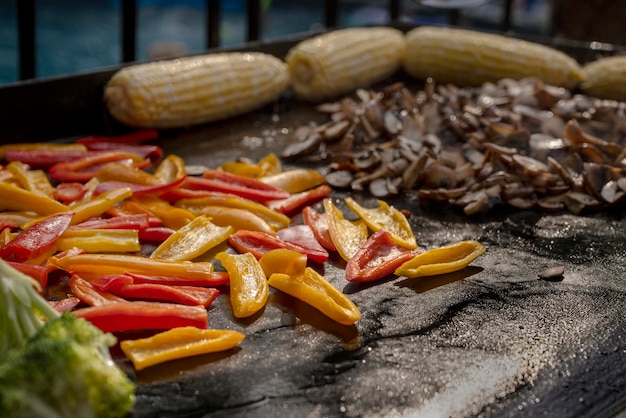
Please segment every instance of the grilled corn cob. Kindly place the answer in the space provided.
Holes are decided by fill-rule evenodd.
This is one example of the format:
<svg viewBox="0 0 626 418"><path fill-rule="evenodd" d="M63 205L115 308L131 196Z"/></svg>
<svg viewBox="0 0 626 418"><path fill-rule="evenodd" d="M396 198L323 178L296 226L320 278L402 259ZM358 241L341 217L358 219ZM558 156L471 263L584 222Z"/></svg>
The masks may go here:
<svg viewBox="0 0 626 418"><path fill-rule="evenodd" d="M616 56L612 57L607 57L598 59L587 64L582 68L585 75L585 79L581 85L581 89L587 94L607 99L612 99L626 101L626 56Z"/></svg>
<svg viewBox="0 0 626 418"><path fill-rule="evenodd" d="M392 28L376 27L350 28L334 31L300 42L289 51L286 58L291 78L292 88L298 97L305 100L316 101L346 93L383 79L394 73L400 66L404 50L405 40L402 32Z"/></svg>
<svg viewBox="0 0 626 418"><path fill-rule="evenodd" d="M479 85L485 82L506 78L520 79L527 77L536 77L549 84L570 88L574 88L582 79L582 70L576 61L564 53L543 45L518 39L514 39L499 35L461 29L423 26L412 30L408 33L403 69L411 75L423 79L431 77L438 82L462 85Z"/></svg>
<svg viewBox="0 0 626 418"><path fill-rule="evenodd" d="M273 101L288 87L289 77L286 66L280 59L263 53L239 53L231 52L189 57L168 61L161 61L135 65L121 69L109 80L104 93L104 99L108 109L113 117L128 125L138 127L167 128L188 126L222 119L247 112Z"/></svg>

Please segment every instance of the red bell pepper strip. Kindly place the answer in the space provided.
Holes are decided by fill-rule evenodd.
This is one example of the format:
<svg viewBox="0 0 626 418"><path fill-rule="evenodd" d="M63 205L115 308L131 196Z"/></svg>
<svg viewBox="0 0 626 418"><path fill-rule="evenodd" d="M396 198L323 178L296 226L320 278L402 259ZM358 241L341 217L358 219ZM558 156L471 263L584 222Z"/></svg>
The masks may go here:
<svg viewBox="0 0 626 418"><path fill-rule="evenodd" d="M8 261L7 264L26 275L31 277L35 279L41 286L42 292L46 288L48 277L48 271L45 267L41 266Z"/></svg>
<svg viewBox="0 0 626 418"><path fill-rule="evenodd" d="M192 177L188 177L182 187L188 188L194 190L206 190L234 194L240 197L247 199L264 202L272 200L283 199L291 196L288 192L278 187L266 184L256 179L217 170L205 170L202 178Z"/></svg>
<svg viewBox="0 0 626 418"><path fill-rule="evenodd" d="M123 187L129 187L133 192L133 196L139 196L147 194L158 194L174 188L176 188L184 182L185 178L177 179L169 183L154 185L143 185L124 182L116 181L105 181L98 184L94 190L94 194L98 195L107 191Z"/></svg>
<svg viewBox="0 0 626 418"><path fill-rule="evenodd" d="M107 286L109 292L120 297L127 299L164 301L194 306L199 305L207 308L216 299L220 292L216 288L211 288L191 286L174 286L150 283L141 284L127 283L123 283L124 278L120 284L116 284L117 279L113 279L113 283L108 283ZM98 282L94 280L93 285L97 288ZM123 278L125 276L115 276Z"/></svg>
<svg viewBox="0 0 626 418"><path fill-rule="evenodd" d="M72 296L61 299L62 300L48 301L48 302L56 311L61 313L65 312L70 311L81 303L80 299Z"/></svg>
<svg viewBox="0 0 626 418"><path fill-rule="evenodd" d="M129 302L112 303L78 309L72 312L78 317L87 320L104 332L115 332L139 330L157 330L170 329L178 327L191 326L202 329L206 329L208 324L208 314L206 309L201 306L192 306L168 303L136 301Z"/></svg>
<svg viewBox="0 0 626 418"><path fill-rule="evenodd" d="M145 168L151 164L150 160L144 158L136 154L120 151L106 151L88 155L80 159L72 161L57 163L50 167L49 174L51 179L58 182L85 182L91 179L104 164L116 161L128 161L138 168Z"/></svg>
<svg viewBox="0 0 626 418"><path fill-rule="evenodd" d="M140 229L138 232L139 241L144 242L152 242L156 243L165 241L176 231L172 229L167 227L149 227L144 229Z"/></svg>
<svg viewBox="0 0 626 418"><path fill-rule="evenodd" d="M90 142L84 143L90 151L109 151L113 150L124 151L136 154L155 162L159 161L163 155L163 151L160 147L153 145L139 145L118 143L118 142L107 141L105 142Z"/></svg>
<svg viewBox="0 0 626 418"><path fill-rule="evenodd" d="M163 222L160 218L150 211L137 203L132 201L126 200L115 206L107 210L106 213L112 216L120 216L135 215L139 214L144 215L148 217L148 228L157 227L161 226Z"/></svg>
<svg viewBox="0 0 626 418"><path fill-rule="evenodd" d="M23 262L34 258L52 249L58 239L69 226L73 215L74 214L66 212L59 214L50 216L38 222L20 233L12 240L0 249L0 257L8 261Z"/></svg>
<svg viewBox="0 0 626 418"><path fill-rule="evenodd" d="M55 199L65 204L80 200L87 193L89 189L84 184L77 182L64 182L58 184L53 191L53 195Z"/></svg>
<svg viewBox="0 0 626 418"><path fill-rule="evenodd" d="M304 221L312 230L319 243L329 251L337 251L336 247L330 235L327 219L327 215L324 213L320 213L311 206L307 206L302 211Z"/></svg>
<svg viewBox="0 0 626 418"><path fill-rule="evenodd" d="M97 290L91 283L75 274L70 277L69 284L71 290L74 295L84 303L91 306L96 306L113 303L127 302L122 298L105 291Z"/></svg>
<svg viewBox="0 0 626 418"><path fill-rule="evenodd" d="M125 275L131 277L135 284L147 283L177 286L213 287L228 284L230 280L228 273L219 271L213 271L208 278L200 279L178 276L157 276L145 275L134 273L125 273Z"/></svg>
<svg viewBox="0 0 626 418"><path fill-rule="evenodd" d="M0 219L0 231L2 231L7 228L10 230L17 229L19 225L18 224L18 223L13 220L7 219Z"/></svg>
<svg viewBox="0 0 626 418"><path fill-rule="evenodd" d="M395 243L390 233L385 230L379 230L370 236L366 242L347 263L345 273L347 280L351 282L369 282L381 279L391 274L400 266L415 256L417 252L406 248Z"/></svg>
<svg viewBox="0 0 626 418"><path fill-rule="evenodd" d="M74 142L87 146L91 144L105 142L112 142L120 144L132 144L141 143L158 138L158 130L150 129L144 129L124 134L112 136L89 136L78 139Z"/></svg>
<svg viewBox="0 0 626 418"><path fill-rule="evenodd" d="M127 215L115 216L108 218L93 218L71 226L68 228L69 230L86 229L126 229L139 230L148 228L149 225L148 220L148 216L145 214L137 214L133 215Z"/></svg>
<svg viewBox="0 0 626 418"><path fill-rule="evenodd" d="M289 216L293 215L298 211L307 205L312 204L326 197L331 193L332 189L329 185L324 184L309 190L293 194L289 197L285 199L270 201L267 205L271 208Z"/></svg>
<svg viewBox="0 0 626 418"><path fill-rule="evenodd" d="M277 236L283 241L298 245L306 249L307 249L307 257L313 260L318 258L327 260L329 256L328 252L319 242L313 232L313 231L308 225L304 224L305 225L295 225L277 231ZM317 256L310 256L315 253Z"/></svg>
<svg viewBox="0 0 626 418"><path fill-rule="evenodd" d="M251 252L258 260L266 253L274 249L283 248L294 250L306 255L310 259L318 263L324 263L328 258L328 252L324 254L283 240L275 236L263 232L257 231L239 230L229 236L228 241L231 246L240 253Z"/></svg>
<svg viewBox="0 0 626 418"><path fill-rule="evenodd" d="M96 155L101 152L91 152L84 150L45 150L9 149L5 150L5 157L7 161L19 161L32 167L49 167L55 164L65 162L72 161L91 155Z"/></svg>

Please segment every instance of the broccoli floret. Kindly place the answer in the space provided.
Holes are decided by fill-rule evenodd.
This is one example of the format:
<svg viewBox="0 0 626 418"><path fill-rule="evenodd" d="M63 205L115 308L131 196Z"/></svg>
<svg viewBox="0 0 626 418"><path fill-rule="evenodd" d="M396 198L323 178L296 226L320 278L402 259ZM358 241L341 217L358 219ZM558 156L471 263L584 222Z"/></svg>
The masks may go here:
<svg viewBox="0 0 626 418"><path fill-rule="evenodd" d="M17 322L13 326L17 331L12 332L11 343L3 341L9 348L0 358L0 415L21 418L123 417L131 408L135 400L135 385L113 361L109 349L117 341L112 334L102 332L90 323L69 313L59 314L53 310L48 312L48 304L37 292L31 281L13 275L4 262L0 259L0 301L8 300L11 305L0 305L2 319L26 318L28 322ZM10 329L10 324L3 323L0 329L4 331ZM40 317L41 312L48 318L44 323ZM9 287L6 282L16 279ZM29 333L30 337L24 340L23 336ZM4 339L7 334L2 333L0 339ZM22 327L23 323L29 323L27 328ZM10 288L12 293L4 292ZM35 333L29 332L34 327Z"/></svg>

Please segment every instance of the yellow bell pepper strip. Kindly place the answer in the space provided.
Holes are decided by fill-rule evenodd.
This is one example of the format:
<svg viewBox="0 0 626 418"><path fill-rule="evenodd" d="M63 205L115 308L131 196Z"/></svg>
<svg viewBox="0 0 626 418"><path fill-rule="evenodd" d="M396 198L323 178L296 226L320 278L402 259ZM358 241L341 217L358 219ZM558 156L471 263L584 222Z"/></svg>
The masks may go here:
<svg viewBox="0 0 626 418"><path fill-rule="evenodd" d="M137 252L141 249L137 230L123 229L79 229L71 230L67 229L57 241L56 246L59 251L65 251L75 247L81 248L88 253L118 253Z"/></svg>
<svg viewBox="0 0 626 418"><path fill-rule="evenodd" d="M237 318L244 318L255 314L265 306L269 295L269 289L266 277L257 259L251 253L239 254L229 254L225 252L221 252L216 255L216 259L220 261L230 276L230 298L233 314Z"/></svg>
<svg viewBox="0 0 626 418"><path fill-rule="evenodd" d="M187 174L184 160L180 157L174 154L170 154L160 162L154 172L154 176L159 179L160 179L162 183L169 183L174 181L180 179L187 177Z"/></svg>
<svg viewBox="0 0 626 418"><path fill-rule="evenodd" d="M200 329L193 327L179 327L144 338L133 340L125 340L120 343L120 348L133 364L136 371L165 362L199 355L224 351L234 348L245 338L244 334L234 330Z"/></svg>
<svg viewBox="0 0 626 418"><path fill-rule="evenodd" d="M337 251L336 247L334 244L330 235L327 219L327 215L324 213L319 213L317 210L310 206L306 206L302 211L304 223L308 225L312 230L316 238L321 245L329 251Z"/></svg>
<svg viewBox="0 0 626 418"><path fill-rule="evenodd" d="M266 253L258 260L266 276L269 277L275 273L279 273L297 277L303 274L306 267L307 261L306 255L296 251L284 248L279 248Z"/></svg>
<svg viewBox="0 0 626 418"><path fill-rule="evenodd" d="M231 246L240 253L251 253L256 259L260 259L264 254L272 250L280 248L284 248L296 251L306 255L307 258L318 263L324 263L328 258L328 253L324 250L323 252L293 243L282 240L275 236L261 232L241 230L232 234L228 237L228 241Z"/></svg>
<svg viewBox="0 0 626 418"><path fill-rule="evenodd" d="M327 316L337 322L344 325L352 325L360 319L361 314L357 306L348 297L338 290L322 276L310 267L306 267L302 275L295 277L286 274L276 273L271 276L268 281L269 285L302 301L314 307Z"/></svg>
<svg viewBox="0 0 626 418"><path fill-rule="evenodd" d="M98 306L113 303L126 302L126 300L122 298L105 291L98 290L88 281L78 275L74 274L69 278L69 286L74 296L75 296L84 303L90 306Z"/></svg>
<svg viewBox="0 0 626 418"><path fill-rule="evenodd" d="M12 184L4 182L0 182L0 207L5 210L18 211L31 211L41 215L48 215L68 211L67 206L51 198L41 194L23 189Z"/></svg>
<svg viewBox="0 0 626 418"><path fill-rule="evenodd" d="M210 218L213 223L219 226L231 226L234 231L243 230L249 230L265 232L275 236L275 232L269 224L264 219L253 213L244 209L224 207L225 206L207 206L195 213L204 215Z"/></svg>
<svg viewBox="0 0 626 418"><path fill-rule="evenodd" d="M243 198L263 202L271 200L282 199L288 197L290 193L280 188L266 184L256 179L225 172L218 170L205 170L203 174L202 178L192 177L188 177L182 187L194 190L203 190L220 192L233 194Z"/></svg>
<svg viewBox="0 0 626 418"><path fill-rule="evenodd" d="M22 229L26 229L25 226L31 224L42 217L38 214L30 211L4 211L0 213L0 223L10 222L11 225L15 224Z"/></svg>
<svg viewBox="0 0 626 418"><path fill-rule="evenodd" d="M369 282L379 280L392 274L400 266L415 256L416 252L399 245L394 241L390 233L383 229L376 232L369 237L367 241L347 263L345 271L345 276L348 281L353 282Z"/></svg>
<svg viewBox="0 0 626 418"><path fill-rule="evenodd" d="M279 173L283 171L281 161L275 153L270 153L257 162L260 169L259 177L264 177L270 175Z"/></svg>
<svg viewBox="0 0 626 418"><path fill-rule="evenodd" d="M206 330L208 323L208 311L203 307L160 302L135 301L128 302L111 303L73 310L73 314L90 322L104 332L115 332L145 330L165 330L180 327L191 326Z"/></svg>
<svg viewBox="0 0 626 418"><path fill-rule="evenodd" d="M94 280L91 283L96 290L108 292L119 297L130 300L148 300L163 301L194 306L198 305L208 308L220 293L216 288L207 287L185 286L187 285L175 286L152 283L134 284L132 277L127 275L106 275Z"/></svg>
<svg viewBox="0 0 626 418"><path fill-rule="evenodd" d="M18 161L12 161L6 167L8 171L12 173L14 178L19 184L24 189L44 195L53 199L53 191L54 189L49 180L45 172L41 170L30 170L28 166Z"/></svg>
<svg viewBox="0 0 626 418"><path fill-rule="evenodd" d="M304 224L287 227L278 231L277 232L277 237L284 241L297 245L306 249L306 253L307 257L314 261L321 263L325 262L329 256L328 251L319 243L312 230L308 225Z"/></svg>
<svg viewBox="0 0 626 418"><path fill-rule="evenodd" d="M291 196L285 199L267 202L267 206L288 216L293 216L304 207L312 204L328 196L332 192L332 188L325 184L302 192L292 194Z"/></svg>
<svg viewBox="0 0 626 418"><path fill-rule="evenodd" d="M8 144L0 146L0 160L17 161L22 161L18 158L11 158L9 159L11 152L33 152L37 151L46 152L86 152L87 150L86 145L75 143L69 143L65 144L57 143L41 142L43 143L30 143Z"/></svg>
<svg viewBox="0 0 626 418"><path fill-rule="evenodd" d="M207 206L221 206L225 207L243 209L251 212L265 220L271 226L274 231L284 228L290 224L291 219L285 215L273 210L258 202L237 197L225 195L217 193L209 196L187 199L181 199L175 203L175 206L187 209L195 213L202 213L203 208Z"/></svg>
<svg viewBox="0 0 626 418"><path fill-rule="evenodd" d="M379 208L366 208L357 203L352 197L346 197L345 202L348 207L360 217L373 232L383 229L387 230L391 235L394 242L411 250L417 248L417 242L407 219L400 211L381 200L377 200Z"/></svg>
<svg viewBox="0 0 626 418"><path fill-rule="evenodd" d="M156 196L147 195L134 198L131 200L136 203L161 219L164 225L175 230L179 229L191 222L196 217L191 211L184 208L174 206Z"/></svg>
<svg viewBox="0 0 626 418"><path fill-rule="evenodd" d="M466 240L446 246L429 250L418 255L403 264L394 271L396 275L412 278L422 276L429 276L449 273L461 270L468 266L474 260L485 253L486 249L481 243L471 240Z"/></svg>
<svg viewBox="0 0 626 418"><path fill-rule="evenodd" d="M51 179L58 182L85 182L91 179L104 164L116 161L131 164L140 168L148 167L151 163L149 159L145 159L137 154L121 151L95 151L82 158L72 161L57 163L50 167L48 171Z"/></svg>
<svg viewBox="0 0 626 418"><path fill-rule="evenodd" d="M87 186L81 183L75 182L70 183L61 183L57 184L53 191L53 197L57 200L65 204L76 202L83 198L89 190Z"/></svg>
<svg viewBox="0 0 626 418"><path fill-rule="evenodd" d="M79 205L74 206L70 209L74 214L72 221L73 225L80 223L88 219L100 216L108 210L119 203L132 196L132 190L129 188L120 188L105 192L99 195L94 197L88 201Z"/></svg>
<svg viewBox="0 0 626 418"><path fill-rule="evenodd" d="M174 261L186 261L195 259L226 240L233 231L232 226L221 227L212 223L210 219L202 215L195 218L186 225L179 229L156 248L149 258Z"/></svg>
<svg viewBox="0 0 626 418"><path fill-rule="evenodd" d="M366 224L361 220L352 221L345 219L342 212L333 202L330 198L324 198L323 204L329 229L329 233L334 244L339 254L345 261L349 261L364 244L368 238L368 230Z"/></svg>
<svg viewBox="0 0 626 418"><path fill-rule="evenodd" d="M222 164L220 168L223 171L236 175L254 178L258 178L260 175L261 169L258 164L250 163L252 162L236 161L229 161Z"/></svg>
<svg viewBox="0 0 626 418"><path fill-rule="evenodd" d="M78 254L59 258L55 256L50 258L49 263L61 269L79 274L86 278L99 275L132 273L173 277L182 277L201 280L211 280L213 269L213 264L209 262L177 262L151 259L140 256L121 254Z"/></svg>
<svg viewBox="0 0 626 418"><path fill-rule="evenodd" d="M66 230L69 226L72 218L72 213L65 213L55 215L45 218L19 234L7 244L0 248L0 258L10 261L23 262L34 258L47 251L54 246L60 237Z"/></svg>
<svg viewBox="0 0 626 418"><path fill-rule="evenodd" d="M263 183L285 190L292 194L302 192L327 183L325 177L316 170L308 169L292 169L263 177L259 179Z"/></svg>
<svg viewBox="0 0 626 418"><path fill-rule="evenodd" d="M11 232L12 227L6 226L2 226L2 229L0 229L0 247L4 246L14 238L14 235L12 231Z"/></svg>

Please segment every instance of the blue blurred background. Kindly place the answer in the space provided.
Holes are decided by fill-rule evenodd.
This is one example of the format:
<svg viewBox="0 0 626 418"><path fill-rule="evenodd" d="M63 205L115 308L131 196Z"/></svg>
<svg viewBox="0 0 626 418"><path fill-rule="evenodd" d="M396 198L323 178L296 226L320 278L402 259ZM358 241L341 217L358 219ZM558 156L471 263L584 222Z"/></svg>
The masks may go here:
<svg viewBox="0 0 626 418"><path fill-rule="evenodd" d="M120 0L36 0L36 58L37 78L76 73L119 64L121 60ZM195 53L206 49L205 0L138 0L137 59L141 61L174 54ZM261 40L268 40L292 34L321 28L324 17L323 1L317 0L264 0ZM0 85L18 80L17 0L0 0ZM349 26L387 22L387 1L369 1L345 0L340 3L339 26ZM221 46L229 46L244 43L246 35L246 0L221 1L222 21L220 29ZM547 0L518 0L515 4L515 31L541 34L545 33L548 22ZM497 25L502 12L501 2L495 2L463 11L461 17L466 25L487 27ZM407 0L401 3L401 20L417 23L445 23L448 17L447 13L416 5L413 1Z"/></svg>

